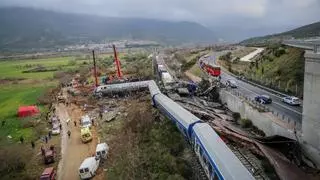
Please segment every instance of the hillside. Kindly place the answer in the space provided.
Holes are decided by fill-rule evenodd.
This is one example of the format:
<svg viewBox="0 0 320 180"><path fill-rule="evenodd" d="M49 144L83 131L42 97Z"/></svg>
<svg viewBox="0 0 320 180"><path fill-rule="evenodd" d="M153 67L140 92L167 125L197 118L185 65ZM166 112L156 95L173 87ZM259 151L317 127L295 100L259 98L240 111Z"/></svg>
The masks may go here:
<svg viewBox="0 0 320 180"><path fill-rule="evenodd" d="M296 39L301 38L308 38L318 36L320 36L320 22L316 22L316 23L311 24L300 27L289 31L277 34L269 35L261 37L256 37L245 40L241 42L240 43L240 44L245 45L262 45L270 43L275 43L280 42L285 39L289 39L294 38Z"/></svg>
<svg viewBox="0 0 320 180"><path fill-rule="evenodd" d="M230 58L221 58L226 56L220 57L219 63L227 69L237 75L241 75L247 79L262 85L285 93L301 97L303 96L304 74L304 50L297 48L290 47L283 45L268 45L262 53L257 56L250 62L245 62L237 60L231 62L230 60L237 56L239 50L233 51L230 54Z"/></svg>
<svg viewBox="0 0 320 180"><path fill-rule="evenodd" d="M212 31L199 24L191 22L172 22L148 19L104 17L88 15L60 13L56 12L26 8L0 8L0 22L1 26L0 33L0 50L4 51L6 50L32 48L47 48L78 43L98 42L102 42L106 40L132 39L145 40L151 40L166 44L195 43L211 42L215 40Z"/></svg>

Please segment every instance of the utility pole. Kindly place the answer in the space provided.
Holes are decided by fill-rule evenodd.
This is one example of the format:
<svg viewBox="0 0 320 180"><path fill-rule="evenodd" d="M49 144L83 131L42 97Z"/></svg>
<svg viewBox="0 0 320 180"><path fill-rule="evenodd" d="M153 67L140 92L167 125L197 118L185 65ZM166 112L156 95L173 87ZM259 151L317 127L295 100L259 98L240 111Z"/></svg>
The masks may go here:
<svg viewBox="0 0 320 180"><path fill-rule="evenodd" d="M95 54L94 50L92 50L93 59L94 67L94 71L95 83L95 87L99 86L98 85L97 74L96 67Z"/></svg>

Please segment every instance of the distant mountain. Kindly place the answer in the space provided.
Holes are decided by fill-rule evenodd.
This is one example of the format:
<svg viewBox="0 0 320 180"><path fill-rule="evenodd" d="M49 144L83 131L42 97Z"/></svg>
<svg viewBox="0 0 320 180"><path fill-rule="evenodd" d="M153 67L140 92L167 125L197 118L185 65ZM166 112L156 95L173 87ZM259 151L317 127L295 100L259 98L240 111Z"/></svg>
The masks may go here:
<svg viewBox="0 0 320 180"><path fill-rule="evenodd" d="M258 37L250 38L241 42L240 43L240 44L247 45L261 45L269 43L272 43L281 42L282 40L296 38L294 39L304 38L308 38L313 37L320 36L320 22L315 22L317 23L314 23L297 28L289 31L277 34L269 35L261 37Z"/></svg>
<svg viewBox="0 0 320 180"><path fill-rule="evenodd" d="M216 41L212 31L199 24L191 22L172 22L150 19L105 17L88 15L62 13L49 11L26 8L0 8L0 50L3 51L16 49L37 48L48 48L78 43L103 42L106 40L132 39L143 40L150 40L168 44L191 43L206 43Z"/></svg>

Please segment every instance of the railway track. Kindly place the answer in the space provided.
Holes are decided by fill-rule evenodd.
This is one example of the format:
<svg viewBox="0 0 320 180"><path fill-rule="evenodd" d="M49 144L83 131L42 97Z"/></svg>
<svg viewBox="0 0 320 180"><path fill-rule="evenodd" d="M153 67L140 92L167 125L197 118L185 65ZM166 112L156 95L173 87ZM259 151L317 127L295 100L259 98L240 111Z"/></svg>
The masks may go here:
<svg viewBox="0 0 320 180"><path fill-rule="evenodd" d="M228 144L229 147L232 151L238 158L241 162L248 170L254 177L257 180L269 180L268 176L264 173L263 168L261 164L257 158L250 152L247 150L240 148L237 147L231 144Z"/></svg>

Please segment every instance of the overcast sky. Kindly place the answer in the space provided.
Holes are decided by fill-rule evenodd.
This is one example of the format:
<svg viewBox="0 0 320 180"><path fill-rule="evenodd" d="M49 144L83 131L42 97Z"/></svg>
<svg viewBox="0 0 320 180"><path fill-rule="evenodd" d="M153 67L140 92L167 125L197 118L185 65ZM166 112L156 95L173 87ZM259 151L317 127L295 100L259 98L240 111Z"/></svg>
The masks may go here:
<svg viewBox="0 0 320 180"><path fill-rule="evenodd" d="M290 28L314 22L320 20L320 0L0 0L0 6L21 6L41 8L59 11L93 14L117 17L132 17L153 18L166 20L183 21L192 21L197 22L209 27L215 27L232 26L242 28L259 28L264 27L268 28L275 27Z"/></svg>

